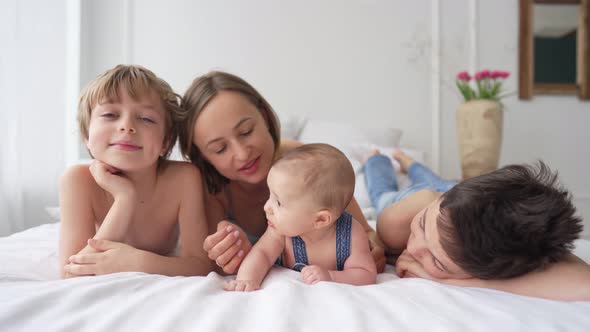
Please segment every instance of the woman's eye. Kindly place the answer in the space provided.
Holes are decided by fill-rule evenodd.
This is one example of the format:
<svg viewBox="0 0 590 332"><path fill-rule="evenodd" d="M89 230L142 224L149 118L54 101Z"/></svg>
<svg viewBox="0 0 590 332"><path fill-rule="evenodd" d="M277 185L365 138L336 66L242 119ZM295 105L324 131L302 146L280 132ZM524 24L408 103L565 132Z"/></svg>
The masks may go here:
<svg viewBox="0 0 590 332"><path fill-rule="evenodd" d="M425 230L425 221L424 216L421 216L419 223L420 228L423 230Z"/></svg>
<svg viewBox="0 0 590 332"><path fill-rule="evenodd" d="M277 206L280 207L281 205L280 201L277 200Z"/></svg>
<svg viewBox="0 0 590 332"><path fill-rule="evenodd" d="M106 118L116 118L116 114L112 113L103 113L102 115L101 113L101 117Z"/></svg>
<svg viewBox="0 0 590 332"><path fill-rule="evenodd" d="M242 136L248 136L253 132L253 128L249 130L240 134Z"/></svg>
<svg viewBox="0 0 590 332"><path fill-rule="evenodd" d="M216 154L220 154L224 152L226 150L226 146L224 146L220 148L215 151Z"/></svg>

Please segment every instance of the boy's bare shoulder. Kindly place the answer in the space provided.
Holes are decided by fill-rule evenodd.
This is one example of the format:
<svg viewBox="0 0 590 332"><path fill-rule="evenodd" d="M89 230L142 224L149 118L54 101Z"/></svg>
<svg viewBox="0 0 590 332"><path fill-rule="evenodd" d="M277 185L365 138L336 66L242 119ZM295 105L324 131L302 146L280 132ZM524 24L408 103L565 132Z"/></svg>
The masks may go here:
<svg viewBox="0 0 590 332"><path fill-rule="evenodd" d="M167 161L166 165L162 172L161 176L162 176L170 180L179 181L190 181L196 179L201 179L201 174L199 170L196 166L189 162L181 161Z"/></svg>
<svg viewBox="0 0 590 332"><path fill-rule="evenodd" d="M64 186L69 186L71 185L78 186L89 185L87 186L97 185L89 169L89 165L85 164L80 164L78 165L74 165L67 168L60 178L60 185Z"/></svg>
<svg viewBox="0 0 590 332"><path fill-rule="evenodd" d="M99 202L97 200L104 198L105 192L96 182L89 169L89 165L85 164L81 164L68 167L59 179L59 187L60 195L75 197L82 199L88 199L93 202Z"/></svg>

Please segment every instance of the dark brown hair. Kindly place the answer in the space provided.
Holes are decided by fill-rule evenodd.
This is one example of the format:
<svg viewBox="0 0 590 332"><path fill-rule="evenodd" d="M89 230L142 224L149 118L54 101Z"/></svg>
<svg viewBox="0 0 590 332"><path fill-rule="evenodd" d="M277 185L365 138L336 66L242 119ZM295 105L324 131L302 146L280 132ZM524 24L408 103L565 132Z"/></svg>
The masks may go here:
<svg viewBox="0 0 590 332"><path fill-rule="evenodd" d="M575 215L577 210L572 203L570 193L558 183L557 173L553 173L542 161L537 166L525 165L510 165L490 173L467 180L458 184L441 196L440 213L437 223L442 247L453 261L465 271L475 277L482 279L499 279L516 277L545 267L551 263L562 260L573 249L573 241L577 239L583 227L581 218Z"/></svg>
<svg viewBox="0 0 590 332"><path fill-rule="evenodd" d="M200 169L204 177L209 193L216 193L220 192L223 185L227 184L229 180L219 173L216 168L203 158L202 154L193 142L194 134L193 129L198 117L209 101L213 99L220 91L231 91L239 93L248 99L257 108L264 118L275 146L275 153L278 148L280 143L280 124L274 111L268 102L263 98L261 94L248 83L237 76L225 72L217 71L213 71L195 79L185 93L182 99L182 108L184 113L180 122L179 135L179 143L183 157L187 160L189 160Z"/></svg>

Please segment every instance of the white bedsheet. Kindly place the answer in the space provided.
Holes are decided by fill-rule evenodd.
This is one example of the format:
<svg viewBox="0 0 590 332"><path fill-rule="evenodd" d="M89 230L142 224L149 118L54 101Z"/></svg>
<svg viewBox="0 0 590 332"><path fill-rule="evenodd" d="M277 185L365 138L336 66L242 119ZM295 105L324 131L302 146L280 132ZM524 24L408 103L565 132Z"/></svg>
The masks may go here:
<svg viewBox="0 0 590 332"><path fill-rule="evenodd" d="M263 290L251 293L232 293L221 290L224 278L213 272L206 277L169 277L139 273L121 273L103 276L57 280L57 246L58 224L48 224L0 239L0 331L240 331L407 331L588 331L590 327L590 302L567 303L526 297L485 289L452 287L420 279L398 279L389 267L387 273L380 274L376 285L359 287L330 283L309 286L300 281L296 272L281 268L273 268L263 285ZM590 262L590 241L579 240L575 253Z"/></svg>

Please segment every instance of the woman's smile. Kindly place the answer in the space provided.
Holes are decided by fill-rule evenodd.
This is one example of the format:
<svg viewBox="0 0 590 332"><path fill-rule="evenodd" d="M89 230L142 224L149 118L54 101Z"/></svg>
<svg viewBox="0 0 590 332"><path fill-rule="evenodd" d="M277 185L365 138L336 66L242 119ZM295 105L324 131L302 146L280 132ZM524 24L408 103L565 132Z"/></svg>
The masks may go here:
<svg viewBox="0 0 590 332"><path fill-rule="evenodd" d="M256 173L256 172L258 169L260 158L260 156L250 161L241 167L238 171L242 172L245 174L250 175Z"/></svg>

